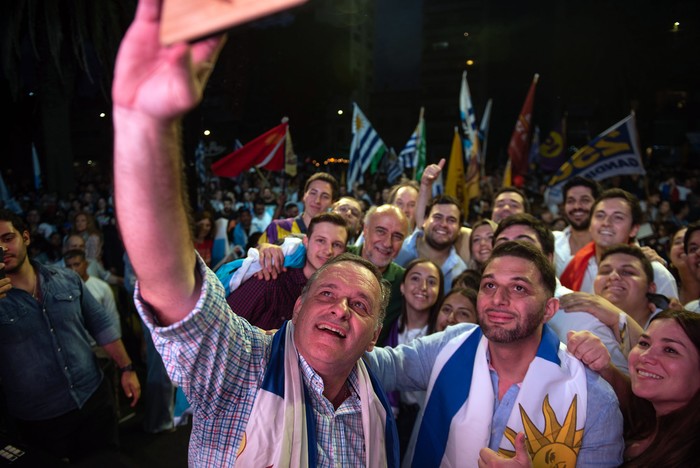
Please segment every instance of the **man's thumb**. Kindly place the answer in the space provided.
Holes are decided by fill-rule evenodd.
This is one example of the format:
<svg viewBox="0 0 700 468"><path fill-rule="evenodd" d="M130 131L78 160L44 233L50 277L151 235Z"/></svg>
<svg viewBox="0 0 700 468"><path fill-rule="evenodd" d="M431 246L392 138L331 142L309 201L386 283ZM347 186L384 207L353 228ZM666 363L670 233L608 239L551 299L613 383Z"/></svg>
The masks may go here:
<svg viewBox="0 0 700 468"><path fill-rule="evenodd" d="M531 466L531 461L529 453L526 444L524 432L520 432L516 435L515 444L514 443L516 453L515 458L521 466Z"/></svg>

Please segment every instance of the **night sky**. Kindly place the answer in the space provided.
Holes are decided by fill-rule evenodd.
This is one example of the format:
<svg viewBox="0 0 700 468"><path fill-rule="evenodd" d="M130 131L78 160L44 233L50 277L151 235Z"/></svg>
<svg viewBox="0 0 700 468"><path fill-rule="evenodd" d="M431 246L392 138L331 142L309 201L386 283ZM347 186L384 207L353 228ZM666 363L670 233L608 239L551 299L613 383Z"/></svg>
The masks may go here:
<svg viewBox="0 0 700 468"><path fill-rule="evenodd" d="M700 37L699 1L603 1L573 2L548 0L535 3L510 1L486 2L486 12L479 18L463 19L475 47L466 46L467 56L474 52L475 66L469 69L471 92L479 117L488 98L495 100L489 139L489 157L497 164L502 158L534 72L541 74L536 95L534 122L545 134L564 111L569 114L570 144L580 145L629 114L631 107L636 108L642 145L683 145L685 131L699 131L698 89ZM230 148L237 137L244 143L277 124L283 115L291 117L295 148L300 155L321 153L318 136L332 116L326 111L331 104L346 111L349 147L352 77L344 72L343 32L330 25L317 23L312 16L313 0L306 5L255 25L235 29L213 76L202 106L186 120L194 136L203 128L212 128L220 143ZM375 2L375 94L403 92L419 103L421 92L421 55L430 45L421 39L422 2L386 0ZM74 158L80 163L93 158L108 168L111 158L110 105L102 87L81 79L72 110ZM37 137L35 127L39 120L34 97L11 103L4 88L1 101L12 124L3 130L3 137L12 142L3 158L3 174L11 167L21 178L32 174L26 153L27 141ZM400 150L415 125L418 107L407 125L384 130L386 144ZM454 111L456 115L462 66L454 68ZM428 136L429 153L432 139L449 146L449 127L444 135ZM94 117L100 109L108 113L104 120ZM26 74L25 90L35 85ZM674 20L681 23L677 31L672 31Z"/></svg>

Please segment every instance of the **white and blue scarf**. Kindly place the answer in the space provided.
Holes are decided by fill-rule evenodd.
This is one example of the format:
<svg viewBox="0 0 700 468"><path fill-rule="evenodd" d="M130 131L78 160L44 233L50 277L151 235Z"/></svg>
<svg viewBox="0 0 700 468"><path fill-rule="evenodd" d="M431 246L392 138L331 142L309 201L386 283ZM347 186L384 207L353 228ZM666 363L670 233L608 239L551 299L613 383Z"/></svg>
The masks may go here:
<svg viewBox="0 0 700 468"><path fill-rule="evenodd" d="M286 322L273 338L271 357L261 387L258 391L236 462L237 467L316 467L317 447L314 414L300 370L297 351L293 337L293 324ZM356 367L361 405L366 458L365 466L373 468L378 467L397 468L399 464L399 449L397 433L390 406L382 389L363 361L359 360Z"/></svg>
<svg viewBox="0 0 700 468"><path fill-rule="evenodd" d="M218 278L224 287L226 298L243 283L261 270L258 248L250 248L247 253L246 257L229 262L219 267L215 273ZM306 257L306 250L300 237L286 237L281 247L285 257L284 266L288 268L300 268L305 265Z"/></svg>
<svg viewBox="0 0 700 468"><path fill-rule="evenodd" d="M407 453L405 466L434 467L476 466L480 450L489 445L495 398L487 356L488 342L479 327L470 332L452 339L439 354L432 372L422 418L413 436L416 440L414 453ZM520 388L500 444L499 453L509 456L514 456L513 440L518 432L524 431L534 466L548 466L552 460L568 461L573 467L582 442L587 402L586 374L583 364L568 353L554 332L545 324L541 341L535 358L530 365Z"/></svg>

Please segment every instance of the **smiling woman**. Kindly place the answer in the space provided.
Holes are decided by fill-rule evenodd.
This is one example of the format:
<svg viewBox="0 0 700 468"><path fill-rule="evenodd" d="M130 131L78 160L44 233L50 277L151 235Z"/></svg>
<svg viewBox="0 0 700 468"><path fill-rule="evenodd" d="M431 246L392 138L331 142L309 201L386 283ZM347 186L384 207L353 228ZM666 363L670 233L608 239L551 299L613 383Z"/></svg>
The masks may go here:
<svg viewBox="0 0 700 468"><path fill-rule="evenodd" d="M697 436L700 432L700 315L689 311L668 309L654 317L646 332L630 353L629 364L633 396L625 416L627 448L625 454L627 466L697 466Z"/></svg>
<svg viewBox="0 0 700 468"><path fill-rule="evenodd" d="M392 324L388 325L390 329L385 345L393 347L409 343L417 338L431 334L436 331L437 322L440 306L443 300L443 289L444 279L442 271L433 261L423 258L417 258L407 264L400 290L403 297L401 314ZM396 416L402 455L407 447L419 409L425 397L425 392L392 392L389 397Z"/></svg>

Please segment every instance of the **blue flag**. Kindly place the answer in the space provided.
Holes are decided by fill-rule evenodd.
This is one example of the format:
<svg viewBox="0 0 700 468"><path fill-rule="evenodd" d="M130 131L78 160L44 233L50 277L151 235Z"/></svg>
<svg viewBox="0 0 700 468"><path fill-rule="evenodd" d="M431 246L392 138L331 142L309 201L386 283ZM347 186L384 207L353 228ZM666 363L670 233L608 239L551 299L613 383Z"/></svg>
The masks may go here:
<svg viewBox="0 0 700 468"><path fill-rule="evenodd" d="M562 189L567 180L577 175L597 180L601 180L620 175L646 174L637 142L638 138L636 130L634 112L627 117L606 130L577 151L567 162L563 164L549 182L548 197L550 201L556 202L562 198Z"/></svg>

